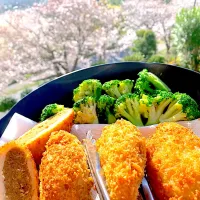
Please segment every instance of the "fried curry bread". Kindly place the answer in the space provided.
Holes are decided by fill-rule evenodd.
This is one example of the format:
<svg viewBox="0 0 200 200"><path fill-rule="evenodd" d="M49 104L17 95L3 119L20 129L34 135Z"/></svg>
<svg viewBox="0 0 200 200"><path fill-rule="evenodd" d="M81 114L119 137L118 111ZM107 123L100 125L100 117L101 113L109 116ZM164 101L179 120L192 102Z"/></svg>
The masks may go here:
<svg viewBox="0 0 200 200"><path fill-rule="evenodd" d="M191 130L176 123L172 122L166 122L158 125L155 133L151 138L147 140L147 166L146 166L148 178L154 194L157 199L168 200L168 199L173 200L177 199L190 200L196 200L200 199L200 164L200 138L194 134Z"/></svg>
<svg viewBox="0 0 200 200"><path fill-rule="evenodd" d="M50 138L47 143L46 147L46 151L44 152L40 167L39 175L40 181L40 200L63 200L67 199L74 200L91 200L90 191L93 185L92 179L90 175L90 170L88 169L86 157L83 147L77 137L65 131L59 131L51 134Z"/></svg>
<svg viewBox="0 0 200 200"><path fill-rule="evenodd" d="M136 200L138 196L138 190L144 175L144 170L146 162L146 153L145 138L141 136L140 131L131 123L125 120L117 120L116 123L107 126L103 129L102 134L96 143L98 154L99 152L101 166L103 170L109 195L111 200Z"/></svg>

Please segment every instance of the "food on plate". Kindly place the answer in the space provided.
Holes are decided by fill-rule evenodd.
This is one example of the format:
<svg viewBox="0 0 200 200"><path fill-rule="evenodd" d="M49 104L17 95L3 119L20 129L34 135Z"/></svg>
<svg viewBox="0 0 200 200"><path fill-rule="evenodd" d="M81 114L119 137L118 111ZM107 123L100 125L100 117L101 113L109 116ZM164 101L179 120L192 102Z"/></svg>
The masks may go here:
<svg viewBox="0 0 200 200"><path fill-rule="evenodd" d="M64 109L64 105L60 105L55 103L54 104L50 104L46 106L45 107L42 111L41 115L40 120L43 121L59 112L63 110Z"/></svg>
<svg viewBox="0 0 200 200"><path fill-rule="evenodd" d="M152 94L156 91L154 90L158 90L170 92L171 90L159 77L154 74L150 72L149 73L147 69L144 69L138 73L139 77L136 81L134 88L134 92L138 94Z"/></svg>
<svg viewBox="0 0 200 200"><path fill-rule="evenodd" d="M79 124L94 124L103 123L112 124L118 119L124 118L137 126L146 126L161 123L159 122L171 121L175 122L180 121L188 121L200 118L200 112L198 103L193 98L187 94L178 92L172 93L170 88L157 76L146 69L144 69L138 73L138 77L135 82L135 87L134 84L134 80L127 79L123 80L117 80L117 79L108 81L102 84L100 80L92 79L84 80L78 87L73 90L73 109L75 112L75 116L74 123ZM45 110L49 110L49 107L43 109L41 117L44 115L44 119L49 116L42 114ZM49 112L53 115L54 111Z"/></svg>
<svg viewBox="0 0 200 200"><path fill-rule="evenodd" d="M97 105L95 98L91 96L87 96L82 99L77 101L73 106L73 111L74 109L75 113L74 123L79 124L98 124L99 122L97 115L96 109Z"/></svg>
<svg viewBox="0 0 200 200"><path fill-rule="evenodd" d="M115 101L115 98L111 97L107 95L101 95L98 101L97 102L97 110L99 121L106 124L111 124L115 122L116 120L116 118L115 118L113 109Z"/></svg>
<svg viewBox="0 0 200 200"><path fill-rule="evenodd" d="M142 116L140 110L140 99L139 95L131 93L123 95L119 98L118 98L114 106L114 109L116 118L120 118L122 117L128 120L133 124L137 126L143 126Z"/></svg>
<svg viewBox="0 0 200 200"><path fill-rule="evenodd" d="M98 99L100 97L102 89L102 85L100 81L96 79L86 79L88 80L84 80L81 84L80 83L78 87L73 90L73 98L74 102L76 102L81 99L82 99L87 96L92 96L96 99Z"/></svg>
<svg viewBox="0 0 200 200"><path fill-rule="evenodd" d="M146 120L145 125L147 125L158 124L161 116L168 108L168 106L173 100L173 93L159 90L156 90L153 95L142 94L141 96L140 103L140 111L142 114L144 121Z"/></svg>
<svg viewBox="0 0 200 200"><path fill-rule="evenodd" d="M191 130L178 124L174 122L165 122L160 124L156 127L156 131L151 138L147 140L147 162L146 166L147 174L150 184L154 194L157 199L200 199L200 164L200 138L194 134Z"/></svg>
<svg viewBox="0 0 200 200"><path fill-rule="evenodd" d="M46 145L46 151L44 152L40 167L39 175L40 181L40 200L62 200L66 199L75 200L90 200L91 198L90 193L93 183L87 164L86 156L83 147L78 139L73 135L65 131L58 131L52 133Z"/></svg>
<svg viewBox="0 0 200 200"><path fill-rule="evenodd" d="M145 138L141 136L141 134L136 126L127 121L122 119L123 120L118 120L113 124L105 126L100 137L96 143L97 150L99 154L101 166L103 170L109 195L111 200L116 200L120 199L127 200L132 200L137 199L138 194L138 190L144 175L144 170L146 162L146 153Z"/></svg>
<svg viewBox="0 0 200 200"><path fill-rule="evenodd" d="M134 81L129 79L125 79L127 80L111 80L107 82L104 83L102 87L102 88L105 92L107 94L112 97L117 99L118 98L124 94L130 93L132 92L133 84Z"/></svg>
<svg viewBox="0 0 200 200"><path fill-rule="evenodd" d="M45 150L45 145L49 138L50 134L54 131L63 130L70 131L73 121L74 117L74 113L73 109L65 108L65 109L55 115L36 125L31 129L19 138L16 140L22 145L28 147L31 152L36 163L37 164L39 165L42 157L42 154Z"/></svg>
<svg viewBox="0 0 200 200"><path fill-rule="evenodd" d="M200 115L200 111L198 109L198 105L196 101L193 98L186 94L177 92L173 94L174 93L163 91L156 91L154 94L150 95L143 94L140 100L140 111L142 112L143 120L144 122L146 118L146 122L145 125L148 125L157 124L161 122L169 121L173 122L197 119Z"/></svg>
<svg viewBox="0 0 200 200"><path fill-rule="evenodd" d="M31 153L28 149L21 146L17 143L13 141L9 143L8 143L3 146L0 147L0 199L3 200L38 200L38 184L39 186L38 179L38 173L36 167L36 165L32 157Z"/></svg>
<svg viewBox="0 0 200 200"><path fill-rule="evenodd" d="M192 120L200 117L200 112L198 109L198 104L188 95L184 93L180 93L176 92L174 94L170 92L156 90L153 95L144 94L140 97L139 95L133 93L126 94L117 99L116 104L115 102L114 109L116 118L122 117L128 120L134 124L134 125L139 126L157 124L161 122L168 121L176 122L177 121Z"/></svg>
<svg viewBox="0 0 200 200"><path fill-rule="evenodd" d="M198 110L198 106L197 102L188 95L184 93L179 93L177 92L173 94L172 99L173 99L171 103L169 105L165 113L161 115L159 122L168 121L177 121L192 120L197 118L200 117L200 111Z"/></svg>

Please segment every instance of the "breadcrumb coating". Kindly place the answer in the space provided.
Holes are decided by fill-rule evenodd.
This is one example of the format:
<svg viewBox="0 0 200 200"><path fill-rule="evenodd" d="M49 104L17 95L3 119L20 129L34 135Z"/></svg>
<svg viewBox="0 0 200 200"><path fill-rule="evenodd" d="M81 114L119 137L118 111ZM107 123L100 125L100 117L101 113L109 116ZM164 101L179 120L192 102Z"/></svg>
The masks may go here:
<svg viewBox="0 0 200 200"><path fill-rule="evenodd" d="M101 137L97 140L96 144L98 153L100 157L100 161L104 174L109 194L111 200L133 200L137 199L138 195L138 190L144 175L144 171L146 160L146 155L145 138L142 137L139 131L136 126L129 122L125 120L117 120L115 124L108 125L103 129Z"/></svg>
<svg viewBox="0 0 200 200"><path fill-rule="evenodd" d="M46 151L44 152L40 167L39 175L40 181L40 200L87 200L91 200L90 193L91 187L93 186L93 182L87 164L85 152L83 147L78 139L73 135L65 131L59 131L51 134L50 138L47 143L46 147Z"/></svg>
<svg viewBox="0 0 200 200"><path fill-rule="evenodd" d="M44 121L39 123L32 128L19 138L17 140L20 144L24 146L29 148L37 165L39 165L41 161L42 155L45 150L45 146L47 141L48 141L49 137L52 132L61 130L70 131L73 123L74 113L73 109L65 108L64 110L49 118Z"/></svg>
<svg viewBox="0 0 200 200"><path fill-rule="evenodd" d="M168 200L168 199L173 200L196 200L200 199L200 138L194 134L191 130L173 122L166 122L158 125L155 133L147 142L147 172L149 181L152 188L153 192L157 199Z"/></svg>

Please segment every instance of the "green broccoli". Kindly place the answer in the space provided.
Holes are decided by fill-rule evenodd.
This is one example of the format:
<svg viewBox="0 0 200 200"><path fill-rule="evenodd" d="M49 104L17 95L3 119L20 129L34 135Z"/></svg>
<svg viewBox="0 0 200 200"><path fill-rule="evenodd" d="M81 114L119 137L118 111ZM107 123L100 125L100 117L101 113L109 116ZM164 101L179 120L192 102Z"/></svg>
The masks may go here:
<svg viewBox="0 0 200 200"><path fill-rule="evenodd" d="M140 111L142 114L145 119L146 117L146 121L145 125L150 125L159 123L159 119L160 117L164 112L167 108L169 104L173 101L173 94L170 92L162 91L158 90L152 95L148 95L144 94L141 96L140 103Z"/></svg>
<svg viewBox="0 0 200 200"><path fill-rule="evenodd" d="M121 95L129 93L133 92L132 91L134 81L129 79L125 79L125 80L120 81L119 86L119 91Z"/></svg>
<svg viewBox="0 0 200 200"><path fill-rule="evenodd" d="M139 77L136 81L134 89L135 89L135 93L140 94L138 95L145 94L153 94L155 91L156 90L169 91L167 92L171 91L169 87L159 78L155 75L147 70L148 69L144 69L138 73Z"/></svg>
<svg viewBox="0 0 200 200"><path fill-rule="evenodd" d="M188 95L184 93L181 93L177 92L173 94L173 100L169 105L165 113L160 116L159 120L160 122L169 121L174 121L172 122L187 120L192 120L200 117L200 111L199 111L197 102L194 99Z"/></svg>
<svg viewBox="0 0 200 200"><path fill-rule="evenodd" d="M101 95L97 103L97 111L99 118L102 122L102 123L106 123L111 124L115 122L116 120L116 119L113 113L113 109L115 101L115 98L111 97L107 95Z"/></svg>
<svg viewBox="0 0 200 200"><path fill-rule="evenodd" d="M79 124L97 124L99 123L96 110L97 103L95 98L91 96L86 96L85 98L81 99L74 103L73 107L74 113L75 111L75 116L74 123Z"/></svg>
<svg viewBox="0 0 200 200"><path fill-rule="evenodd" d="M43 121L59 112L63 110L64 109L64 105L60 105L55 103L54 104L50 104L44 107L44 109L42 111L40 118L41 121Z"/></svg>
<svg viewBox="0 0 200 200"><path fill-rule="evenodd" d="M87 79L89 80L85 80L81 83L79 85L76 89L73 90L73 98L74 102L76 102L81 99L82 99L87 96L93 96L97 101L101 95L102 87L102 85L100 81L96 79Z"/></svg>
<svg viewBox="0 0 200 200"><path fill-rule="evenodd" d="M140 110L140 99L138 95L137 94L133 94L129 93L130 94L125 94L118 98L115 104L114 109L116 118L120 118L121 117L125 118L131 122L135 125L138 126L142 126L144 125L142 120L142 116Z"/></svg>
<svg viewBox="0 0 200 200"><path fill-rule="evenodd" d="M118 98L123 95L129 93L133 92L132 91L133 85L133 81L129 79L125 79L127 80L112 80L104 83L102 87L103 90L110 96L117 99Z"/></svg>

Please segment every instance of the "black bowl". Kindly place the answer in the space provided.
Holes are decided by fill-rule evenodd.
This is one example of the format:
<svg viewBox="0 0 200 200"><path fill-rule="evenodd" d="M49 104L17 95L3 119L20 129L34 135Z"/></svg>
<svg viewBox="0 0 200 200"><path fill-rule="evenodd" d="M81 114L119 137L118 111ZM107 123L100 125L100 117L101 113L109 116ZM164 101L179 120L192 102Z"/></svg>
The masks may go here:
<svg viewBox="0 0 200 200"><path fill-rule="evenodd" d="M55 103L63 104L68 107L72 107L72 93L74 88L78 86L79 83L86 79L93 78L99 79L103 82L113 79L124 79L128 78L134 80L136 80L138 72L145 68L158 76L171 88L172 92L182 92L187 93L193 97L197 102L200 102L200 73L195 72L187 69L170 65L162 64L145 63L133 62L124 62L120 63L117 63L102 65L94 67L73 72L58 78L42 86L25 97L21 100L11 109L9 113L0 120L0 136L1 136L13 114L16 112L26 117L39 122L39 117L42 109L48 104Z"/></svg>

